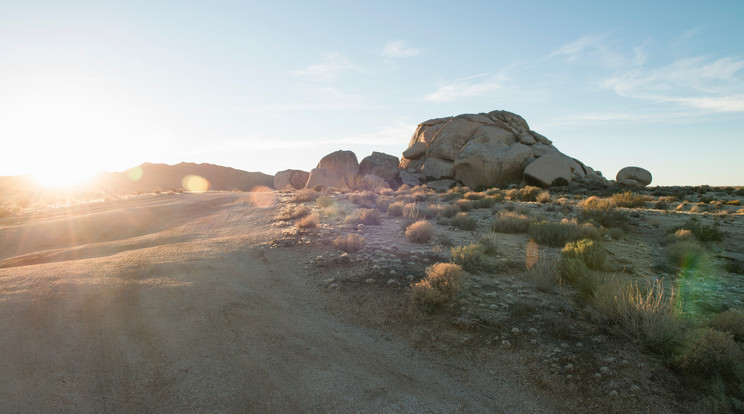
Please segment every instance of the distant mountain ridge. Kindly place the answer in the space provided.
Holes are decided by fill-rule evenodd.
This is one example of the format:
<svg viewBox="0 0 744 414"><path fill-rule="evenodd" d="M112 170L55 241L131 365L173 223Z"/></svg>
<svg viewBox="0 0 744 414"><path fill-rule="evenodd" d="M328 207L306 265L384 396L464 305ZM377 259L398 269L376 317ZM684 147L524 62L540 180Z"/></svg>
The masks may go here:
<svg viewBox="0 0 744 414"><path fill-rule="evenodd" d="M97 179L98 185L118 189L125 192L150 191L164 191L183 188L183 179L190 175L195 175L206 179L209 184L208 190L233 191L231 190L249 191L258 186L273 188L273 176L258 172L249 172L228 167L204 163L200 164L183 162L175 165L146 163L123 172L109 173L104 173Z"/></svg>

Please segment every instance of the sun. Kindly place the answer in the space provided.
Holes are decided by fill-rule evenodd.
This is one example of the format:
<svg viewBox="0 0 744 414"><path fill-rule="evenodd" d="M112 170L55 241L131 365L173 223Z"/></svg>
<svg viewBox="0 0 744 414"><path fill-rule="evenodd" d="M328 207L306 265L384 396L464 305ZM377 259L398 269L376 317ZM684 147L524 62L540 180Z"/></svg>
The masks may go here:
<svg viewBox="0 0 744 414"><path fill-rule="evenodd" d="M40 186L47 189L68 190L81 187L91 183L96 175L96 171L86 167L70 164L56 164L52 165L46 165L36 168L31 175L32 179Z"/></svg>

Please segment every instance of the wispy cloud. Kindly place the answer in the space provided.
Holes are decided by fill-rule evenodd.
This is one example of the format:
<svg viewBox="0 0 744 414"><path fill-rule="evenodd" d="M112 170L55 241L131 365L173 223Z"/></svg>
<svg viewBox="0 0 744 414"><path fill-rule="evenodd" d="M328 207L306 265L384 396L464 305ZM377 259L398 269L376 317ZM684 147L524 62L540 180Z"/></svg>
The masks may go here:
<svg viewBox="0 0 744 414"><path fill-rule="evenodd" d="M744 112L744 82L739 75L744 71L744 58L726 57L714 60L700 56L678 60L668 65L652 69L633 69L607 79L602 85L623 97L663 102L679 103L685 106L721 112Z"/></svg>
<svg viewBox="0 0 744 414"><path fill-rule="evenodd" d="M597 64L609 67L624 67L632 64L636 66L644 64L647 56L646 49L646 43L633 48L633 54L630 56L623 52L619 45L607 38L607 36L595 34L589 34L583 36L578 39L563 45L553 50L548 56L549 59L554 58L561 58L570 63L584 63Z"/></svg>
<svg viewBox="0 0 744 414"><path fill-rule="evenodd" d="M437 90L425 96L424 100L435 102L448 102L463 98L481 96L493 92L502 88L506 77L502 74L489 72L487 73L475 75L447 82L440 85Z"/></svg>
<svg viewBox="0 0 744 414"><path fill-rule="evenodd" d="M336 79L342 75L351 72L368 73L368 71L362 67L355 64L347 58L336 52L329 52L321 55L321 61L311 65L303 69L291 72L296 76L313 80L330 81Z"/></svg>
<svg viewBox="0 0 744 414"><path fill-rule="evenodd" d="M383 49L382 53L384 57L396 59L399 58L413 57L421 55L425 53L425 49L409 47L404 41L396 40L398 41L392 41L386 44Z"/></svg>

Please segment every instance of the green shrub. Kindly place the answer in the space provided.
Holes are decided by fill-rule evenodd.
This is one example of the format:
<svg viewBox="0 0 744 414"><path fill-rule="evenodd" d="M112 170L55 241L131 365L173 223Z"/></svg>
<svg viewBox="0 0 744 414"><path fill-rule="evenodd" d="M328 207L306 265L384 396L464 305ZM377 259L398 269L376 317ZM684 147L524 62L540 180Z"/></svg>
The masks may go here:
<svg viewBox="0 0 744 414"><path fill-rule="evenodd" d="M584 262L579 259L575 258L562 257L556 264L556 273L560 280L572 283L577 283L588 278L589 270Z"/></svg>
<svg viewBox="0 0 744 414"><path fill-rule="evenodd" d="M425 243L429 241L434 234L434 228L428 221L422 220L413 223L405 229L405 234L408 239L413 242L418 243Z"/></svg>
<svg viewBox="0 0 744 414"><path fill-rule="evenodd" d="M492 225L492 231L502 233L509 233L513 234L520 233L527 233L529 227L531 223L535 222L535 220L527 217L526 215L519 214L515 212L505 211L501 211L498 216L494 221Z"/></svg>
<svg viewBox="0 0 744 414"><path fill-rule="evenodd" d="M391 204L390 204L387 210L387 214L391 216L392 217L398 217L402 216L403 212L403 209L405 205L403 202L398 201Z"/></svg>
<svg viewBox="0 0 744 414"><path fill-rule="evenodd" d="M318 206L322 208L329 207L335 204L335 202L333 198L326 196L321 196L317 198L316 202Z"/></svg>
<svg viewBox="0 0 744 414"><path fill-rule="evenodd" d="M455 205L450 205L445 205L440 212L441 217L449 218L453 217L461 210Z"/></svg>
<svg viewBox="0 0 744 414"><path fill-rule="evenodd" d="M334 244L337 248L347 252L354 252L360 250L364 245L366 240L361 236L354 233L350 233L345 237L339 236L335 239Z"/></svg>
<svg viewBox="0 0 744 414"><path fill-rule="evenodd" d="M569 221L564 219L562 222L556 222L542 221L530 224L528 228L528 233L537 243L553 247L559 247L565 245L566 243L584 238L597 239L600 235L598 230L589 224L580 225L575 221Z"/></svg>
<svg viewBox="0 0 744 414"><path fill-rule="evenodd" d="M561 253L563 257L580 259L590 269L597 270L601 270L604 268L606 261L606 251L599 243L589 239L584 239L574 242L570 242L566 244Z"/></svg>
<svg viewBox="0 0 744 414"><path fill-rule="evenodd" d="M474 218L469 216L469 214L465 212L458 213L450 220L450 224L460 229L469 231L473 230L477 228L477 220Z"/></svg>
<svg viewBox="0 0 744 414"><path fill-rule="evenodd" d="M426 268L426 276L421 280L412 286L412 299L425 309L430 311L437 306L444 304L453 300L460 294L465 275L462 268L456 264L448 263L437 263Z"/></svg>
<svg viewBox="0 0 744 414"><path fill-rule="evenodd" d="M472 244L465 246L452 247L451 250L453 262L469 272L475 272L479 270L482 264L482 258L483 250L481 244L472 243Z"/></svg>
<svg viewBox="0 0 744 414"><path fill-rule="evenodd" d="M730 333L736 341L744 343L744 310L738 309L730 309L718 314L712 319L711 324L712 327L720 331Z"/></svg>
<svg viewBox="0 0 744 414"><path fill-rule="evenodd" d="M671 229L674 231L681 229L685 229L690 230L699 241L704 242L714 242L723 240L725 233L720 229L717 221L710 225L706 225L696 218L691 218L681 226Z"/></svg>
<svg viewBox="0 0 744 414"><path fill-rule="evenodd" d="M468 211L472 210L473 206L473 202L469 200L462 199L456 201L455 204L460 210L461 211Z"/></svg>
<svg viewBox="0 0 744 414"><path fill-rule="evenodd" d="M642 208L646 206L647 196L636 194L628 190L622 193L619 193L612 195L611 199L618 207L635 208Z"/></svg>
<svg viewBox="0 0 744 414"><path fill-rule="evenodd" d="M740 345L735 342L732 334L709 328L701 328L694 333L692 338L687 344L675 361L677 367L690 374L709 378L720 377L726 380L744 381L742 366L744 362L744 353Z"/></svg>

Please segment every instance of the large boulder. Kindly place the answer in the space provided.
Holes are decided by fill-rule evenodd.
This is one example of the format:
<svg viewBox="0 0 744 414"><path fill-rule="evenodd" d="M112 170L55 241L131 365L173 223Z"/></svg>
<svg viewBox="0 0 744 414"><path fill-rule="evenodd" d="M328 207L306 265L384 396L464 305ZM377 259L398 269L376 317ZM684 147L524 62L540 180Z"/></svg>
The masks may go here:
<svg viewBox="0 0 744 414"><path fill-rule="evenodd" d="M339 150L327 155L321 159L317 166L318 169L325 169L329 173L336 176L337 180L332 186L340 186L356 178L359 172L359 164L356 155L351 151Z"/></svg>
<svg viewBox="0 0 744 414"><path fill-rule="evenodd" d="M340 180L337 174L324 168L316 168L311 170L308 180L306 184L306 188L313 188L320 185L326 187L334 187L339 185L339 183L343 184L343 180Z"/></svg>
<svg viewBox="0 0 744 414"><path fill-rule="evenodd" d="M546 155L536 159L528 165L524 170L524 179L526 183L546 187L563 183L560 179L565 180L565 184L571 183L578 175L576 171L582 168L576 161L566 156L554 154L555 155Z"/></svg>
<svg viewBox="0 0 744 414"><path fill-rule="evenodd" d="M397 157L379 152L374 152L369 156L365 157L359 164L359 175L364 176L369 174L377 176L387 180L395 180L398 175L399 167L399 160Z"/></svg>
<svg viewBox="0 0 744 414"><path fill-rule="evenodd" d="M462 183L473 189L487 188L506 185L510 183L521 182L524 169L532 155L527 145L517 144L511 146L498 142L494 142L484 139L470 141L460 152L454 164L456 176Z"/></svg>
<svg viewBox="0 0 744 414"><path fill-rule="evenodd" d="M305 188L307 182L310 174L306 171L289 169L289 170L278 171L274 177L274 188L278 190L287 189L285 188L300 189Z"/></svg>
<svg viewBox="0 0 744 414"><path fill-rule="evenodd" d="M361 177L361 181L365 188L375 189L379 189L390 188L390 187L386 180L381 177L372 174L368 174Z"/></svg>
<svg viewBox="0 0 744 414"><path fill-rule="evenodd" d="M419 186L420 182L419 178L413 174L412 174L405 170L401 170L399 173L399 178L402 183L412 187Z"/></svg>
<svg viewBox="0 0 744 414"><path fill-rule="evenodd" d="M648 186L652 181L652 176L650 172L640 167L629 166L622 169L617 173L616 178L617 183L622 186L636 188L642 188Z"/></svg>
<svg viewBox="0 0 744 414"><path fill-rule="evenodd" d="M522 184L527 166L544 157L552 157L534 166L531 170L537 176L529 179L549 187L558 178L564 178L566 182L591 180L598 185L607 185L607 180L580 162L560 152L548 138L530 129L526 121L519 115L506 111L497 110L487 113L467 114L425 121L418 126L398 167L411 174L422 173L428 180L455 179L473 188ZM559 159L563 166L559 172L554 165ZM552 173L555 178L546 184Z"/></svg>

